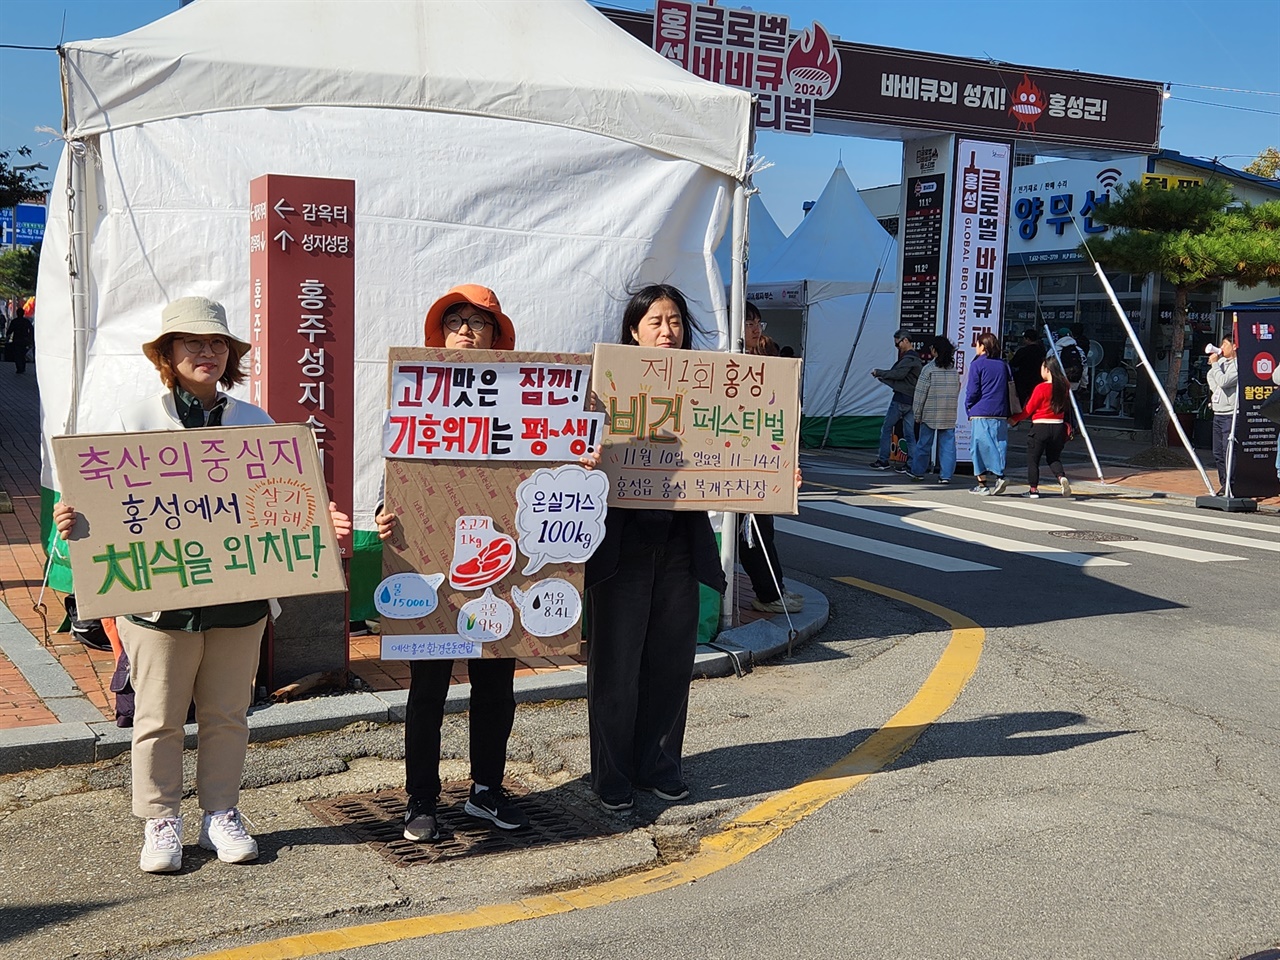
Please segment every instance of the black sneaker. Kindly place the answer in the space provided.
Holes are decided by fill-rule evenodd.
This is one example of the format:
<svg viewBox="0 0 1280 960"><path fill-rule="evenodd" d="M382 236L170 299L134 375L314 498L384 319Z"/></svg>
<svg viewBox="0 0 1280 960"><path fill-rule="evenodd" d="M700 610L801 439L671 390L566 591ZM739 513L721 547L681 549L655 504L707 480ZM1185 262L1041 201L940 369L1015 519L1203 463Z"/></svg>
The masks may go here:
<svg viewBox="0 0 1280 960"><path fill-rule="evenodd" d="M504 830L514 830L526 828L529 824L529 818L507 795L501 787L481 789L473 785L464 809L467 814L475 818L487 820Z"/></svg>
<svg viewBox="0 0 1280 960"><path fill-rule="evenodd" d="M630 811L634 806L634 801L631 796L615 797L608 797L600 796L599 801L605 810L613 812L623 812Z"/></svg>
<svg viewBox="0 0 1280 960"><path fill-rule="evenodd" d="M440 838L435 804L410 798L404 817L403 838L417 842L433 842Z"/></svg>
<svg viewBox="0 0 1280 960"><path fill-rule="evenodd" d="M887 461L879 459L876 459L870 463L870 467L877 470L891 470L892 464Z"/></svg>
<svg viewBox="0 0 1280 960"><path fill-rule="evenodd" d="M650 792L660 799L672 802L677 802L688 798L690 792L688 786L682 782L677 781L663 786L647 786L641 788Z"/></svg>

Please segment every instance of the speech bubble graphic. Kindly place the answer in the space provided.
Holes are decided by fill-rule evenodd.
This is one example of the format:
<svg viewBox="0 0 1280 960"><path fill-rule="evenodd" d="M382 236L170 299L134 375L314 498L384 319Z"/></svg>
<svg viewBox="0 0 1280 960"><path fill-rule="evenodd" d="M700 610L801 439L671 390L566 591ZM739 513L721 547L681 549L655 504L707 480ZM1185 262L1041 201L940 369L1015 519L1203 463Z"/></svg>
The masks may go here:
<svg viewBox="0 0 1280 960"><path fill-rule="evenodd" d="M536 582L525 592L516 587L512 588L512 600L520 611L521 623L525 630L533 636L547 638L565 633L579 620L582 608L581 596L571 583L561 578L551 578Z"/></svg>
<svg viewBox="0 0 1280 960"><path fill-rule="evenodd" d="M576 464L567 464L559 467L538 469L518 486L516 524L520 550L529 560L522 573L527 576L535 573L548 563L581 563L586 561L603 539L609 481L604 471L589 471Z"/></svg>
<svg viewBox="0 0 1280 960"><path fill-rule="evenodd" d="M457 631L462 637L481 642L486 642L501 639L509 633L514 623L514 613L510 604L487 588L481 597L470 600L461 607L457 620Z"/></svg>
<svg viewBox="0 0 1280 960"><path fill-rule="evenodd" d="M438 605L437 590L446 578L440 573L427 575L408 572L393 575L386 578L375 589L375 607L379 613L391 619L416 619L432 613Z"/></svg>
<svg viewBox="0 0 1280 960"><path fill-rule="evenodd" d="M492 518L487 516L461 516L455 522L454 556L449 575L449 583L458 590L480 590L495 584L508 574L516 562L516 543L510 536L495 531Z"/></svg>

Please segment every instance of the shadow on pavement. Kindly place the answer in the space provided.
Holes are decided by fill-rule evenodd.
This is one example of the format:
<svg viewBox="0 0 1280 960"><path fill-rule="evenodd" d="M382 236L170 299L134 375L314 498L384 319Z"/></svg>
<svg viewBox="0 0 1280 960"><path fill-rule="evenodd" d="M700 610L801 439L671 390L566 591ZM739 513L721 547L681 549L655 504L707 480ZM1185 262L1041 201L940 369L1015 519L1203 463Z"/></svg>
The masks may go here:
<svg viewBox="0 0 1280 960"><path fill-rule="evenodd" d="M1089 722L1085 715L1067 711L1035 711L994 715L965 721L938 722L920 729L925 734L907 753L886 769L902 769L927 762L980 757L1038 757L1130 734L1135 730L1065 730ZM875 730L863 729L839 737L803 738L763 743L749 743L719 748L685 758L685 773L695 789L695 800L741 797L794 787L796 769L824 769L856 748Z"/></svg>
<svg viewBox="0 0 1280 960"><path fill-rule="evenodd" d="M49 926L65 924L79 919L88 914L117 905L123 901L116 900L101 900L73 903L38 903L19 906L0 906L0 943L17 940L30 933Z"/></svg>

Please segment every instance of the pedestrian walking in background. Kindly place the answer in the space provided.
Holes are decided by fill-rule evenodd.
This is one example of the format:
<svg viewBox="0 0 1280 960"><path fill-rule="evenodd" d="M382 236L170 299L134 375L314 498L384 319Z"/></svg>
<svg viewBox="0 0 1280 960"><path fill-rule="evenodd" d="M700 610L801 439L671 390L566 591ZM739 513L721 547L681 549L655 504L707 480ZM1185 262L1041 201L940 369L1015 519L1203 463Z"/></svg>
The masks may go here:
<svg viewBox="0 0 1280 960"><path fill-rule="evenodd" d="M899 356L890 369L872 369L871 375L892 389L893 393L883 422L879 445L878 458L870 464L875 469L886 470L894 467L891 460L893 429L900 419L903 423L903 436L906 445L907 463L897 468L898 472L905 472L914 454L915 442L915 424L913 410L915 388L923 365L920 356L914 349L910 334L904 328L894 332L894 344Z"/></svg>
<svg viewBox="0 0 1280 960"><path fill-rule="evenodd" d="M946 336L935 336L931 342L933 360L924 366L916 386L913 403L914 420L920 429L909 474L911 480L924 480L935 438L937 442L937 461L941 483L950 483L956 464L955 428L958 412L958 402L961 385L954 361L956 347Z"/></svg>
<svg viewBox="0 0 1280 960"><path fill-rule="evenodd" d="M5 358L15 364L15 374L24 374L27 362L27 354L33 341L33 327L31 319L20 312L9 321L5 349Z"/></svg>
<svg viewBox="0 0 1280 960"><path fill-rule="evenodd" d="M1025 407L1034 389L1041 381L1041 365L1047 353L1046 347L1034 328L1028 328L1022 335L1022 344L1014 354L1010 361L1017 393L1021 404Z"/></svg>
<svg viewBox="0 0 1280 960"><path fill-rule="evenodd" d="M1218 351L1209 354L1209 368L1206 379L1211 391L1213 453L1219 481L1217 496L1224 496L1229 474L1233 476L1239 448L1238 439L1232 449L1231 436L1238 403L1237 393L1238 377L1236 350L1233 338L1229 335L1223 338Z"/></svg>
<svg viewBox="0 0 1280 960"><path fill-rule="evenodd" d="M252 700L261 642L270 607L266 599L118 617L115 625L129 660L135 703L131 760L133 813L146 821L139 866L143 872L173 872L182 868L184 723L194 699L198 737L196 768L197 793L203 813L199 844L230 864L253 860L258 856L258 844L245 828L237 806L248 742L247 712ZM245 382L248 372L244 359L252 346L230 334L223 305L202 297L186 297L168 304L162 312L162 334L141 348L156 367L165 391L119 410L116 429L126 432L272 424L272 418L259 407L218 391ZM63 500L54 507L53 520L64 541L76 523L75 507ZM351 533L351 522L331 501L328 512L339 539Z"/></svg>
<svg viewBox="0 0 1280 960"><path fill-rule="evenodd" d="M754 527L751 515L744 515L739 526L740 540L739 559L752 584L754 596L750 604L757 611L771 613L797 613L803 606L803 596L785 590L781 565L775 543L775 529L772 515L756 514ZM776 342L764 335L765 326L758 308L748 301L745 310L745 353L764 356L779 356L780 352Z"/></svg>
<svg viewBox="0 0 1280 960"><path fill-rule="evenodd" d="M1007 490L1006 469L1008 419L1010 415L1009 386L1012 376L1008 364L1000 358L1000 346L997 338L989 332L979 336L975 349L977 355L970 365L966 388L965 407L971 428L972 459L977 484L971 492L981 495L998 495Z"/></svg>
<svg viewBox="0 0 1280 960"><path fill-rule="evenodd" d="M1031 420L1031 428L1027 439L1026 450L1029 491L1022 496L1032 499L1039 498L1039 463L1042 456L1057 479L1063 496L1071 496L1071 487L1060 460L1067 438L1066 412L1070 402L1069 397L1070 385L1055 357L1046 357L1041 366L1041 382L1033 391L1027 404L1021 412L1009 418L1009 426L1026 419Z"/></svg>

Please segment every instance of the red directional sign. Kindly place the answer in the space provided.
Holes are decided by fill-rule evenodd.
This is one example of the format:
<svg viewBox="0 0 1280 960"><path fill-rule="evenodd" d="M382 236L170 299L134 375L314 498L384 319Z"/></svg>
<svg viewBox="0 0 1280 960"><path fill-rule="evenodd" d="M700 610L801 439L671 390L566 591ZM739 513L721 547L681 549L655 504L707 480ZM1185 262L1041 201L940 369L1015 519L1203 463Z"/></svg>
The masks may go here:
<svg viewBox="0 0 1280 960"><path fill-rule="evenodd" d="M279 422L305 422L314 429L329 493L344 512L351 513L353 492L355 226L355 181L267 174L251 181L250 288L252 360L249 398Z"/></svg>

